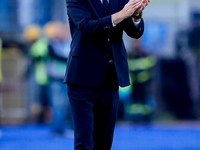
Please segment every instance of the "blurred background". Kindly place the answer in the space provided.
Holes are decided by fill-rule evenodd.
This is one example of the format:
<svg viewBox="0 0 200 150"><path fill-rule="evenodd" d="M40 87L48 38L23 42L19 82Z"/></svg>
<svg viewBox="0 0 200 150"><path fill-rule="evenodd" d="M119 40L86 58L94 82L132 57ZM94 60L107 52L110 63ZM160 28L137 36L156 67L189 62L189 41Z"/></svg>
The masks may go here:
<svg viewBox="0 0 200 150"><path fill-rule="evenodd" d="M73 130L73 125L71 125L71 117L70 108L67 99L67 87L62 83L69 51L70 37L66 11L66 7L65 0L1 0L0 5L0 73L0 126L32 124L44 124L49 125L54 134L63 134L66 127ZM145 22L145 31L143 36L138 40L131 39L124 33L124 40L128 53L128 60L130 72L131 86L124 88L120 88L120 102L118 116L118 122L130 122L134 124L143 123L148 124L187 121L198 122L200 118L200 46L200 0L151 0L151 2L142 14Z"/></svg>

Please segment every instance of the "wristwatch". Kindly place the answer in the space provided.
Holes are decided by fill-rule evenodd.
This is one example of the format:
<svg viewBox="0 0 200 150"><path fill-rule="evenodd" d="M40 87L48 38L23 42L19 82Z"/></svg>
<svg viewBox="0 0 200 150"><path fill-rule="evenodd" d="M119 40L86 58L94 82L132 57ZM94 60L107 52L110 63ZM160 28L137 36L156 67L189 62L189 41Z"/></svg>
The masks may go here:
<svg viewBox="0 0 200 150"><path fill-rule="evenodd" d="M143 15L143 12L142 12L137 16L136 17L133 13L132 17L135 19L141 19Z"/></svg>

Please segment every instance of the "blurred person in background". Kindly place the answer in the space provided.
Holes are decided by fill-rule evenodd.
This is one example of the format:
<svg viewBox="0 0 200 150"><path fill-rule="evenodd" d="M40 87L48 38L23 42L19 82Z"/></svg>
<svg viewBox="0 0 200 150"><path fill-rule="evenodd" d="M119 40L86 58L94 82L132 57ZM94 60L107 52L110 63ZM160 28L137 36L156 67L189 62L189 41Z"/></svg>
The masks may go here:
<svg viewBox="0 0 200 150"><path fill-rule="evenodd" d="M128 56L128 62L129 66L132 90L131 99L129 102L128 106L126 108L126 113L130 116L133 121L140 122L149 122L152 111L149 101L151 96L150 90L151 76L151 69L155 66L156 62L156 58L151 55L150 55L142 49L141 40L133 39L132 44L132 49L129 51Z"/></svg>
<svg viewBox="0 0 200 150"><path fill-rule="evenodd" d="M199 118L200 116L200 108L199 110L200 104L200 99L199 95L200 91L200 12L196 11L195 10L192 14L192 24L191 22L190 27L187 35L188 35L188 44L191 51L194 55L194 57L192 58L189 58L189 62L191 65L191 59L194 61L192 62L196 64L194 66L193 72L191 70L190 73L192 72L192 73L195 72L192 79L191 80L193 81L190 88L194 90L191 93L193 94L193 98L195 99L194 103L194 107L196 107L196 112Z"/></svg>
<svg viewBox="0 0 200 150"><path fill-rule="evenodd" d="M189 31L188 38L188 42L189 46L194 53L195 53L197 57L199 62L200 62L200 13L193 13L192 23Z"/></svg>
<svg viewBox="0 0 200 150"><path fill-rule="evenodd" d="M2 85L1 86L2 78L3 78L3 75L2 75L2 69L1 69L1 60L2 60L2 41L0 37L0 114L2 113L2 108L3 106L2 106L2 89L1 89L2 87L1 87ZM1 137L1 130L0 130L0 137ZM0 120L0 124L1 124L1 120ZM1 114L0 117L1 117ZM1 119L1 118L0 118Z"/></svg>
<svg viewBox="0 0 200 150"><path fill-rule="evenodd" d="M48 47L49 57L47 65L47 74L49 79L49 87L50 105L52 109L52 113L51 128L52 132L56 135L62 135L67 131L66 128L66 122L71 123L71 116L68 98L67 93L67 86L62 83L66 67L66 64L68 57L70 46L70 35L69 30L67 25L61 22L50 22L46 24L44 29L47 37L48 37L49 43Z"/></svg>
<svg viewBox="0 0 200 150"><path fill-rule="evenodd" d="M69 55L67 68L64 82L68 84L68 93L73 115L75 135L74 150L84 150L82 149L93 150L110 150L112 145L114 129L118 107L119 94L118 92L119 86L124 87L130 85L126 50L122 39L124 30L131 38L139 38L142 36L144 29L144 23L142 17L142 12L151 0L134 0L128 1L112 0L106 1L108 0L66 0L67 4L67 13L68 13L70 29L72 38L71 46L71 50Z"/></svg>
<svg viewBox="0 0 200 150"><path fill-rule="evenodd" d="M49 92L48 88L49 80L47 73L46 67L49 56L48 55L48 42L47 38L43 36L42 30L40 26L34 24L25 28L24 32L24 36L27 42L28 42L30 62L29 61L29 65L27 68L29 84L28 90L30 90L28 93L28 100L30 104L31 111L31 115L33 115L35 121L39 123L48 123L50 118L49 96Z"/></svg>
<svg viewBox="0 0 200 150"><path fill-rule="evenodd" d="M2 52L2 41L0 37L0 82L1 82L3 77L1 68L1 64ZM1 85L0 87L0 93L1 91ZM0 94L1 96L1 92Z"/></svg>

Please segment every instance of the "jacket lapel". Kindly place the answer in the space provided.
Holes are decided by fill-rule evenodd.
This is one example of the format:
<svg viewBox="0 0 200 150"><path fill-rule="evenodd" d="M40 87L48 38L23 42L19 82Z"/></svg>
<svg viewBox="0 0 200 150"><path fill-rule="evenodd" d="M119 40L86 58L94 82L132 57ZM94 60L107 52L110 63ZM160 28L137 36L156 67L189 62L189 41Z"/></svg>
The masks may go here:
<svg viewBox="0 0 200 150"><path fill-rule="evenodd" d="M102 17L103 17L107 15L107 13L104 8L100 0L91 0L92 3L95 8L96 12L97 11L101 18ZM109 0L109 14L113 14L117 11L118 1L119 0Z"/></svg>

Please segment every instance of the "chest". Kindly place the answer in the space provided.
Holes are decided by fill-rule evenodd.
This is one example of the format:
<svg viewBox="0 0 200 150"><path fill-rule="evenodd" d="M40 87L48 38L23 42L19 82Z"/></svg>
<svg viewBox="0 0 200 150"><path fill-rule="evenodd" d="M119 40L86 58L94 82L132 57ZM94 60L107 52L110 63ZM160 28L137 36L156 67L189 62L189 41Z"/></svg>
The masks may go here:
<svg viewBox="0 0 200 150"><path fill-rule="evenodd" d="M121 2L119 0L107 0L108 2L108 8L109 6L108 12L106 12L102 3L103 3L103 0L85 0L87 6L91 13L91 15L95 18L93 19L103 17L109 15L111 15L115 13L123 8L123 4L121 3L122 2L124 1L122 0L121 1ZM122 7L122 8L120 7L121 5Z"/></svg>

